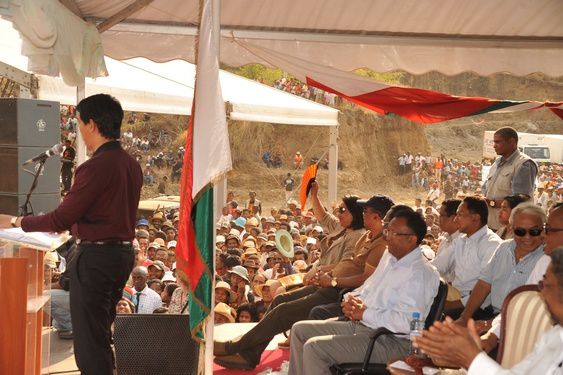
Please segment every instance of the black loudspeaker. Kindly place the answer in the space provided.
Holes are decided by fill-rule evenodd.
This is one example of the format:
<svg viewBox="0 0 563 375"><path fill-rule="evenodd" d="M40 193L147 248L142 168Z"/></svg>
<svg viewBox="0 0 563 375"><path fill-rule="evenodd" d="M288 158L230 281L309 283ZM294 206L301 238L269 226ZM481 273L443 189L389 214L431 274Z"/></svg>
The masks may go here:
<svg viewBox="0 0 563 375"><path fill-rule="evenodd" d="M199 351L199 344L192 339L189 327L189 315L157 314L132 314L130 315L117 315L114 326L114 342L117 372L120 375L184 375L197 374Z"/></svg>
<svg viewBox="0 0 563 375"><path fill-rule="evenodd" d="M58 102L15 98L0 98L0 158L2 171L0 173L0 205L2 212L14 215L19 215L19 208L25 201L26 196L32 184L33 176L31 172L35 172L39 166L38 162L22 167L23 163L49 149L54 145L60 142L60 107ZM31 199L34 214L49 212L56 208L60 201L60 157L52 156L46 162Z"/></svg>
<svg viewBox="0 0 563 375"><path fill-rule="evenodd" d="M5 145L35 147L41 147L47 149L60 142L60 107L58 102L16 98L0 98L0 145Z"/></svg>

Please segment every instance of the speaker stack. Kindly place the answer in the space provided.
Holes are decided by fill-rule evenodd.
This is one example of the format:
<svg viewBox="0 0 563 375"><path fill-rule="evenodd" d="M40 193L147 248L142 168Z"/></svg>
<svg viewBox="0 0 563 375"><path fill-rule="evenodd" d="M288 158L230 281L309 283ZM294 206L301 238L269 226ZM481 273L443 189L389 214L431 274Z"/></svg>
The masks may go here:
<svg viewBox="0 0 563 375"><path fill-rule="evenodd" d="M23 163L49 149L54 145L60 142L60 111L58 102L29 99L13 98L0 98L0 212L18 216L20 206L24 204L28 192L33 181L33 175L27 171L35 172L40 163L33 163L23 167ZM57 155L47 159L31 199L31 204L35 215L45 213L57 207L60 201L60 159Z"/></svg>

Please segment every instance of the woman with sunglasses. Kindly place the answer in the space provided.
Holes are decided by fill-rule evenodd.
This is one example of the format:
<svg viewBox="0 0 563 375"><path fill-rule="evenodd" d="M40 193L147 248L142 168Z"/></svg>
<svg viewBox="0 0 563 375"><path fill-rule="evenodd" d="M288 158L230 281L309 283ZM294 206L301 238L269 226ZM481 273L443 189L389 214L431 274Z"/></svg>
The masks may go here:
<svg viewBox="0 0 563 375"><path fill-rule="evenodd" d="M512 211L509 221L514 235L513 239L501 243L485 268L481 271L479 279L474 287L458 322L465 325L489 295L494 315L500 312L505 297L515 288L525 284L534 267L543 254L544 243L544 226L546 222L546 211L532 202L524 202L515 207ZM479 327L485 330L490 329L490 324L485 324Z"/></svg>
<svg viewBox="0 0 563 375"><path fill-rule="evenodd" d="M525 194L513 194L505 197L501 203L499 212L498 217L499 221L502 225L502 227L498 229L496 233L501 239L505 240L512 239L513 237L512 229L509 224L509 219L511 215L512 210L519 204L530 200L529 196Z"/></svg>
<svg viewBox="0 0 563 375"><path fill-rule="evenodd" d="M363 208L357 204L359 197L354 195L345 195L339 205L335 207L332 214L327 211L321 202L318 196L319 185L315 181L311 188L310 195L310 199L315 216L327 235L320 243L320 253L319 260L309 272L304 276L304 282L306 285L314 282L316 275L327 272L342 259L352 256L356 243L365 231L363 219Z"/></svg>

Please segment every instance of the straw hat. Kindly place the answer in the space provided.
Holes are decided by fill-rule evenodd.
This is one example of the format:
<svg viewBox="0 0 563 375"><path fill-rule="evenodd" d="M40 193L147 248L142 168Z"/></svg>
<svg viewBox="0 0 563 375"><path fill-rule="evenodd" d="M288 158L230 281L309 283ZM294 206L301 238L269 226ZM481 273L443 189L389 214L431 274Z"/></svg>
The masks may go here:
<svg viewBox="0 0 563 375"><path fill-rule="evenodd" d="M231 307L224 303L220 302L215 306L214 310L215 314L217 314L221 315L225 317L229 320L230 324L235 322L235 318L233 315L233 311Z"/></svg>

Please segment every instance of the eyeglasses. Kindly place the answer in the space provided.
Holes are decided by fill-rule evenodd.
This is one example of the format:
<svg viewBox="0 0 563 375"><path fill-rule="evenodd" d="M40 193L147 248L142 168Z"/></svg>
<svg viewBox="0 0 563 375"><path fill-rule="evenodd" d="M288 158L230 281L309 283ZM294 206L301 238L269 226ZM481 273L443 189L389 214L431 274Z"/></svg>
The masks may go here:
<svg viewBox="0 0 563 375"><path fill-rule="evenodd" d="M543 232L543 228L532 228L528 229L522 228L514 228L513 231L514 235L518 236L519 237L524 237L527 232L530 236L535 237L539 236Z"/></svg>
<svg viewBox="0 0 563 375"><path fill-rule="evenodd" d="M544 225L544 229L546 234L550 234L558 232L563 231L563 228L554 228L547 225Z"/></svg>
<svg viewBox="0 0 563 375"><path fill-rule="evenodd" d="M412 236L416 234L410 233L400 233L392 231L388 229L384 229L383 231L383 235L386 237L397 236Z"/></svg>

